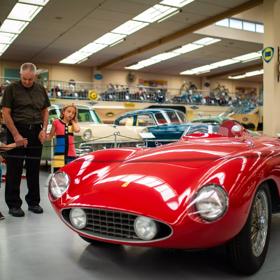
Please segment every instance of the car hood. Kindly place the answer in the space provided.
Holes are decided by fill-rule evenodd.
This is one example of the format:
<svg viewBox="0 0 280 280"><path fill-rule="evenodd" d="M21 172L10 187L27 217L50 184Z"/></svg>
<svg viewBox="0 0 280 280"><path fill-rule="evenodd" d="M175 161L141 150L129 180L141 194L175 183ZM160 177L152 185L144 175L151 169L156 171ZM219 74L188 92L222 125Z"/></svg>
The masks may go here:
<svg viewBox="0 0 280 280"><path fill-rule="evenodd" d="M123 160L118 159L109 164L102 164L93 170L89 167L87 172L79 174L79 172L71 178L72 183L67 194L68 201L72 206L77 205L83 205L86 207L102 207L126 211L128 209L133 212L142 215L149 213L151 217L159 219L165 217L169 223L173 223L183 212L187 211L194 193L216 172L217 167L225 163L231 156L248 149L248 144L238 141L229 143L229 141L223 141L223 147L221 141L210 143L200 141L199 143L182 143L167 145L157 148L140 150ZM103 153L99 153L101 159ZM95 160L98 162L98 156Z"/></svg>
<svg viewBox="0 0 280 280"><path fill-rule="evenodd" d="M80 128L80 132L74 134L77 136L79 136L83 138L85 131L91 130L92 132L92 139L88 139L96 142L112 142L114 143L115 141L120 142L137 142L142 141L142 138L140 134L144 129L144 127L137 127L121 126L106 124L97 124L82 122L84 123L79 123Z"/></svg>

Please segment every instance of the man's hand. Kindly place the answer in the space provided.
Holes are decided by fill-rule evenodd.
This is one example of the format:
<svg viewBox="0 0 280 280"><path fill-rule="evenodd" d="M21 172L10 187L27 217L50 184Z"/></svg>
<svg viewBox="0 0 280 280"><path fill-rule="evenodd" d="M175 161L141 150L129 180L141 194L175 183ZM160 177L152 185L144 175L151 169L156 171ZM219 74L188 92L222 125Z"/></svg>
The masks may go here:
<svg viewBox="0 0 280 280"><path fill-rule="evenodd" d="M43 143L44 145L44 143L47 139L47 134L45 130L41 130L38 137L42 145Z"/></svg>
<svg viewBox="0 0 280 280"><path fill-rule="evenodd" d="M17 134L14 138L14 140L16 144L17 148L18 146L22 146L26 147L28 143L28 142L27 138L23 138L20 134Z"/></svg>

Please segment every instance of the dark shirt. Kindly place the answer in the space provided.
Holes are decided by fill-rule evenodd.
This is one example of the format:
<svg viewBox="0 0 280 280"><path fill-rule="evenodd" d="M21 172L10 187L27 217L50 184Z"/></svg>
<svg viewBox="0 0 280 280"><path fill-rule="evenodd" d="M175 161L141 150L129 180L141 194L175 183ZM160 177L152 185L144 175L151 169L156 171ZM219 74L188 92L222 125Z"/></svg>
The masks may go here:
<svg viewBox="0 0 280 280"><path fill-rule="evenodd" d="M22 84L20 80L11 84L5 89L4 94L2 100L2 107L7 107L11 109L11 116L14 122L14 123L27 124L38 124L42 123L42 116L41 114L42 110L50 106L50 102L48 97L46 91L42 85L35 83L29 88L25 88Z"/></svg>

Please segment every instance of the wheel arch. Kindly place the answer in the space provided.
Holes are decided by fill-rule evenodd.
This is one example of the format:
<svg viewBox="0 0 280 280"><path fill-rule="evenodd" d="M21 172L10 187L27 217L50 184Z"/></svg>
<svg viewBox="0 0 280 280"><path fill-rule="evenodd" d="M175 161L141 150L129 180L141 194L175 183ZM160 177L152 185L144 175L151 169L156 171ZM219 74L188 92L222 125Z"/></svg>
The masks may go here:
<svg viewBox="0 0 280 280"><path fill-rule="evenodd" d="M273 179L269 179L261 183L267 185L270 192L272 207L272 211L273 213L278 212L280 212L280 195L278 189L277 184Z"/></svg>

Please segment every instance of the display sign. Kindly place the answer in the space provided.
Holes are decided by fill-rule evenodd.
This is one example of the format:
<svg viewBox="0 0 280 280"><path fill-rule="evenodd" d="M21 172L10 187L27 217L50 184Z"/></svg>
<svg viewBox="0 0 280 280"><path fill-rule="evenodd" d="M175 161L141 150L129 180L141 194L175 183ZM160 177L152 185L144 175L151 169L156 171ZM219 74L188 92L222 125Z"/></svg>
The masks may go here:
<svg viewBox="0 0 280 280"><path fill-rule="evenodd" d="M272 47L267 47L263 49L262 52L262 57L265 62L268 63L272 60L274 53L274 48Z"/></svg>
<svg viewBox="0 0 280 280"><path fill-rule="evenodd" d="M97 92L93 90L89 90L88 94L88 98L91 100L93 100L93 101L98 99L99 97L98 93Z"/></svg>

